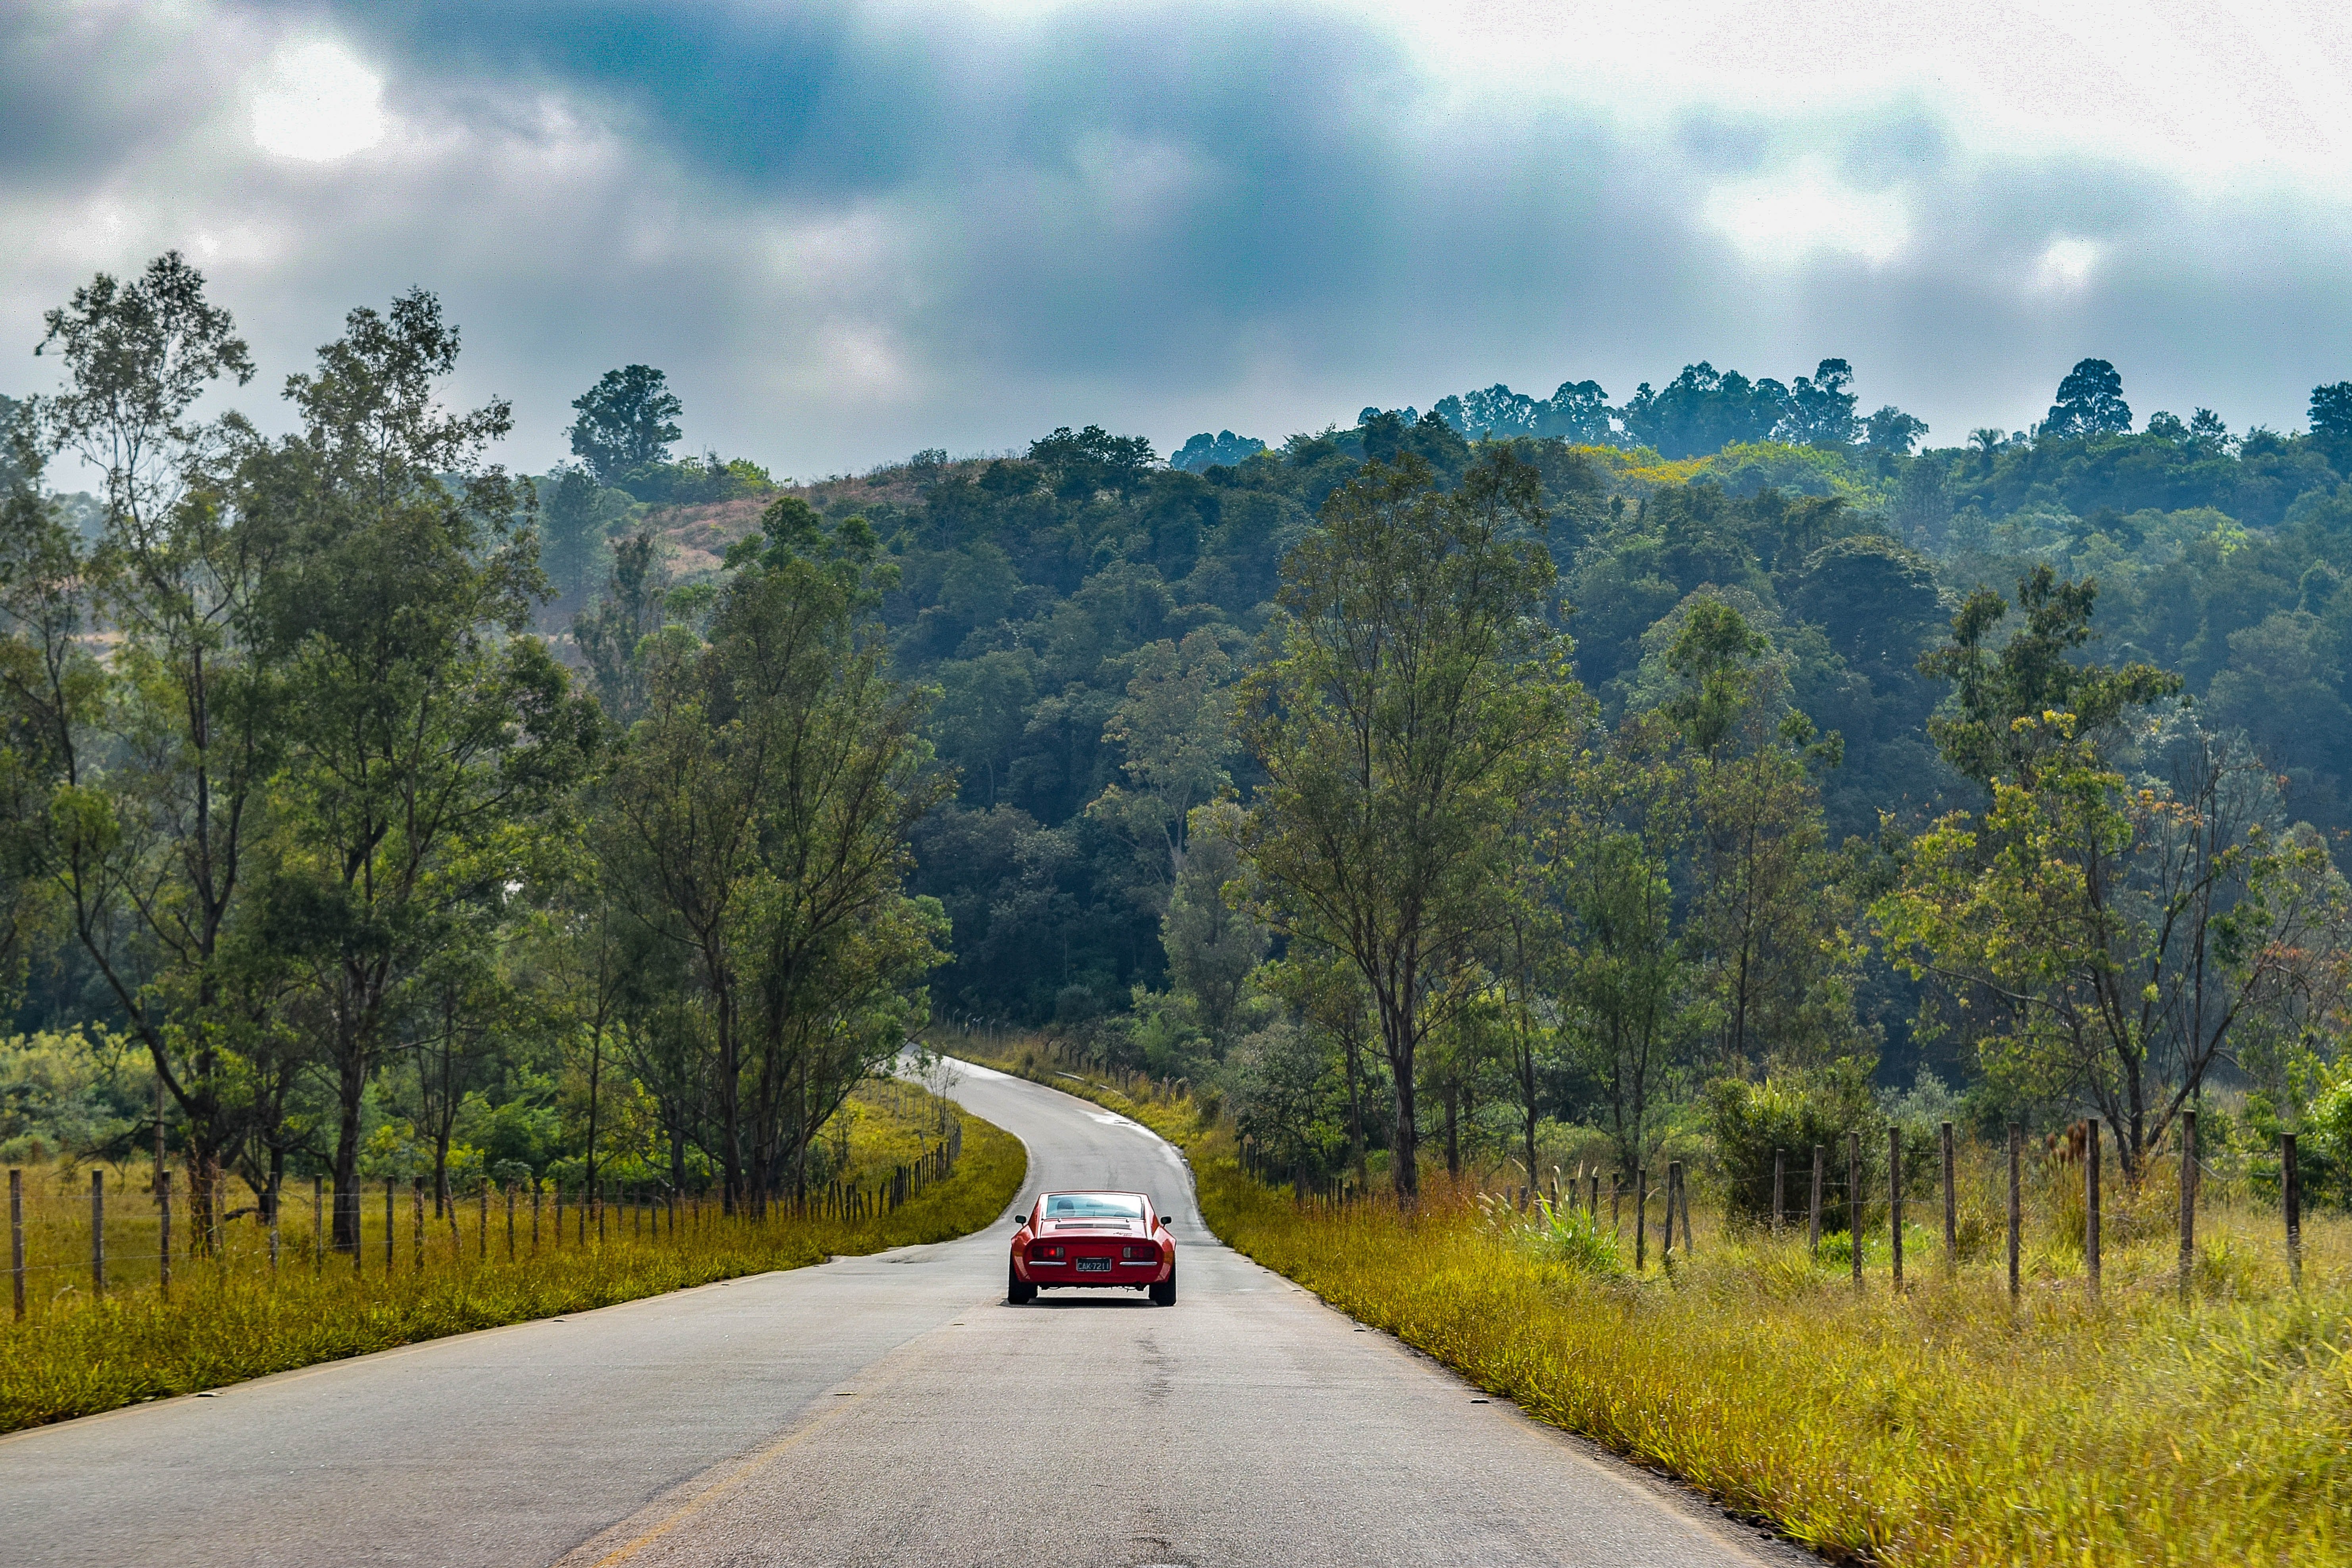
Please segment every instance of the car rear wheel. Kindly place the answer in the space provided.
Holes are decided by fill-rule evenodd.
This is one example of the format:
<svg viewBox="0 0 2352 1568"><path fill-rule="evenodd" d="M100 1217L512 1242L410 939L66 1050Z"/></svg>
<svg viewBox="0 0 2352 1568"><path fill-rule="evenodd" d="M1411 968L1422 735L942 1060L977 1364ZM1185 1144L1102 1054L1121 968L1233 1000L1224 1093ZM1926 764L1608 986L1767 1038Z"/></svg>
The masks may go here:
<svg viewBox="0 0 2352 1568"><path fill-rule="evenodd" d="M1034 1284L1023 1281L1010 1262L1008 1262L1008 1283L1006 1296L1007 1303L1011 1305L1024 1305L1034 1300L1037 1293L1037 1287Z"/></svg>
<svg viewBox="0 0 2352 1568"><path fill-rule="evenodd" d="M1174 1305L1177 1298L1175 1271L1172 1264L1167 1280L1150 1286L1150 1299L1154 1305L1165 1307Z"/></svg>

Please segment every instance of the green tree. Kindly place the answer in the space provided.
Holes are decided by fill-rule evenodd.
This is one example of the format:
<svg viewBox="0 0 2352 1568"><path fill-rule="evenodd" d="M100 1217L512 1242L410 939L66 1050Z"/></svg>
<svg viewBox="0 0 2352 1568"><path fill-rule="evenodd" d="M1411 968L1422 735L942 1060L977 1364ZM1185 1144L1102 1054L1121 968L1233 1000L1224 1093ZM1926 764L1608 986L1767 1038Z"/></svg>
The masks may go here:
<svg viewBox="0 0 2352 1568"><path fill-rule="evenodd" d="M1245 870L1239 850L1247 816L1235 802L1222 800L1192 808L1189 840L1160 928L1171 984L1192 1002L1196 1016L1222 1057L1245 1022L1248 982L1269 946L1269 933L1247 906L1228 899L1227 887L1240 881Z"/></svg>
<svg viewBox="0 0 2352 1568"><path fill-rule="evenodd" d="M890 682L871 612L892 571L862 517L829 528L804 501L786 497L763 514L761 534L735 546L705 644L666 648L653 675L649 711L635 727L612 778L604 851L615 884L639 918L690 956L710 1016L715 1138L727 1205L759 1204L804 1177L808 1144L856 1083L896 1052L926 1015L921 979L939 961L943 919L936 904L905 896L911 826L952 790L953 777L933 769L920 730L928 696Z"/></svg>
<svg viewBox="0 0 2352 1568"><path fill-rule="evenodd" d="M606 372L595 385L571 404L580 416L567 431L572 453L585 462L601 485L616 485L634 471L667 461L671 447L682 437L682 429L674 422L682 411L682 402L667 388L665 373L641 363Z"/></svg>
<svg viewBox="0 0 2352 1568"><path fill-rule="evenodd" d="M1372 463L1325 503L1318 528L1291 553L1260 663L1240 687L1244 740L1265 774L1244 843L1276 929L1319 936L1348 954L1370 991L1395 1090L1394 1179L1401 1197L1417 1194L1416 1055L1454 993L1450 982L1496 921L1507 829L1584 704L1568 665L1568 644L1540 616L1554 581L1537 471L1505 450L1482 456L1451 493L1439 490L1428 466L1408 454L1393 468Z"/></svg>
<svg viewBox="0 0 2352 1568"><path fill-rule="evenodd" d="M43 350L58 349L68 371L66 390L36 405L49 447L73 452L105 475L104 535L87 561L76 561L70 542L30 512L14 541L20 612L19 713L45 730L49 791L26 788L16 804L46 818L20 840L186 1121L199 1246L214 1235L212 1174L257 1126L253 1073L261 1057L267 988L238 964L233 929L247 903L253 844L266 834L267 783L278 760L278 669L251 637L257 593L274 559L273 542L240 515L224 489L232 450L252 444L241 420L191 424L188 411L217 378L250 379L253 366L227 313L205 300L203 277L173 251L128 285L102 273L47 316ZM102 662L63 644L103 625L116 644Z"/></svg>
<svg viewBox="0 0 2352 1568"><path fill-rule="evenodd" d="M2048 1100L2082 1095L2115 1126L2126 1173L2133 1178L2207 1079L2273 1011L2293 1010L2344 944L2344 889L2315 835L2281 831L2276 779L2242 747L2182 721L2169 739L2169 777L2130 788L2063 712L2026 722L2051 733L2016 780L1999 778L1983 820L1953 812L1911 845L1898 886L1873 905L1892 960L1913 977L1937 980L1957 1005L1944 1024L1972 1036L1987 1069L2014 1091Z"/></svg>
<svg viewBox="0 0 2352 1568"><path fill-rule="evenodd" d="M664 627L669 579L661 561L659 540L650 531L644 531L615 545L607 587L595 605L574 618L573 639L587 665L592 687L605 714L625 727L644 714L646 704L647 641Z"/></svg>
<svg viewBox="0 0 2352 1568"><path fill-rule="evenodd" d="M1875 451L1906 457L1910 456L1919 440L1929 433L1928 424L1890 405L1885 405L1864 419L1864 443Z"/></svg>
<svg viewBox="0 0 2352 1568"><path fill-rule="evenodd" d="M1696 1031L1692 963L1677 933L1671 867L1688 837L1688 783L1670 756L1672 732L1656 718L1637 716L1621 726L1607 746L1579 758L1568 784L1547 876L1567 934L1561 947L1560 996L1567 1047L1601 1087L1619 1158L1628 1172L1644 1165L1659 1137L1658 1102L1669 1075L1683 1064Z"/></svg>
<svg viewBox="0 0 2352 1568"><path fill-rule="evenodd" d="M555 477L553 485L543 489L541 557L558 599L571 599L585 592L610 563L609 535L614 525L627 514L630 499L625 492L605 489L586 470L566 466Z"/></svg>
<svg viewBox="0 0 2352 1568"><path fill-rule="evenodd" d="M2132 424L2132 412L2123 398L2121 378L2108 361L2086 359L2078 362L2062 381L2040 433L2048 438L2069 439L2128 433Z"/></svg>
<svg viewBox="0 0 2352 1568"><path fill-rule="evenodd" d="M2032 768L2042 747L2058 743L2056 729L2032 721L2051 711L2073 714L2072 733L2089 742L2104 737L2131 711L2181 690L2180 677L2139 661L2114 669L2069 658L2092 639L2092 612L2099 590L2095 580L2063 581L2046 563L2019 580L2017 601L2026 624L1994 650L1995 633L2011 606L1997 591L1980 588L1970 595L1952 620L1951 641L1920 658L1921 673L1949 681L1954 689L1946 710L1929 719L1928 731L1948 761L1963 773L1989 786L1998 776L2017 780Z"/></svg>
<svg viewBox="0 0 2352 1568"><path fill-rule="evenodd" d="M1846 931L1849 908L1834 883L1819 796L1808 763L1834 764L1843 754L1838 735L1814 743L1811 720L1790 709L1772 722L1780 673L1767 659L1771 644L1728 605L1703 599L1687 614L1664 661L1686 689L1665 708L1691 752L1688 771L1695 838L1690 859L1691 895L1683 934L1715 1017L1717 1055L1725 1069L1740 1073L1769 1062L1801 1068L1849 1053L1860 1043L1852 1015L1853 984L1860 956Z"/></svg>
<svg viewBox="0 0 2352 1568"><path fill-rule="evenodd" d="M1134 657L1135 673L1103 731L1105 743L1120 747L1127 788L1113 783L1087 808L1088 814L1111 826L1138 848L1154 887L1165 887L1179 874L1185 857L1187 830L1194 807L1213 798L1232 784L1226 764L1235 750L1232 729L1231 664L1213 631L1204 628L1189 633L1181 643L1163 639L1139 649Z"/></svg>
<svg viewBox="0 0 2352 1568"><path fill-rule="evenodd" d="M323 1024L318 1056L336 1096L336 1245L355 1247L362 1105L371 1076L399 1039L394 1028L409 986L463 931L466 911L503 901L506 883L521 880L532 822L565 795L595 742L597 716L527 626L541 584L524 514L527 494L480 457L510 422L503 402L462 415L444 412L435 395L455 367L459 343L432 296L417 289L396 300L388 312L356 308L312 374L290 376L288 390L302 427L247 464L246 508L257 525L283 540L287 556L264 595L268 634L283 659L288 737L277 790L292 827L270 897L277 947L305 968Z"/></svg>

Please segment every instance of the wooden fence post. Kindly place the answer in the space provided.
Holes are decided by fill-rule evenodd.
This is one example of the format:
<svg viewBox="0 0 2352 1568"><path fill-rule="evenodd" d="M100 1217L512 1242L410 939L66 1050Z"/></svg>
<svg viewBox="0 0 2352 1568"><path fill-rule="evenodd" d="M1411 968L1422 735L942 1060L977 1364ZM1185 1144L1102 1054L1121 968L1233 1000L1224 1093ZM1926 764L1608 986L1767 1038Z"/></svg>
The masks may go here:
<svg viewBox="0 0 2352 1568"><path fill-rule="evenodd" d="M1942 1186L1944 1205L1944 1242L1945 1264L1948 1271L1957 1268L1957 1216L1954 1126L1948 1121L1940 1124L1940 1139Z"/></svg>
<svg viewBox="0 0 2352 1568"><path fill-rule="evenodd" d="M414 1270L421 1274L425 1268L425 1208L424 1205L425 1184L423 1176L412 1177Z"/></svg>
<svg viewBox="0 0 2352 1568"><path fill-rule="evenodd" d="M1646 1166L1637 1166L1635 1176L1636 1218L1635 1216L1636 1268L1637 1275L1643 1271L1645 1264L1646 1238Z"/></svg>
<svg viewBox="0 0 2352 1568"><path fill-rule="evenodd" d="M2021 1292L2021 1182L2023 1131L2021 1125L2012 1122L2009 1127L2009 1192L2007 1234L2007 1259L2009 1291L2014 1304Z"/></svg>
<svg viewBox="0 0 2352 1568"><path fill-rule="evenodd" d="M516 1255L516 1198L513 1184L509 1181L503 1184L506 1215L506 1247L509 1262L514 1261Z"/></svg>
<svg viewBox="0 0 2352 1568"><path fill-rule="evenodd" d="M553 1226L554 1247L559 1249L564 1227L564 1207L563 1194L559 1178L553 1185Z"/></svg>
<svg viewBox="0 0 2352 1568"><path fill-rule="evenodd" d="M531 1185L531 1254L535 1258L540 1250L542 1202L542 1188L541 1181L534 1176Z"/></svg>
<svg viewBox="0 0 2352 1568"><path fill-rule="evenodd" d="M1899 1127L1890 1126L1889 1131L1891 1267L1894 1291L1899 1295L1903 1289L1904 1245L1902 1207L1903 1187L1901 1134Z"/></svg>
<svg viewBox="0 0 2352 1568"><path fill-rule="evenodd" d="M280 1259L281 1223L278 1185L277 1178L273 1175L268 1195L268 1237L269 1266L273 1275L278 1270Z"/></svg>
<svg viewBox="0 0 2352 1568"><path fill-rule="evenodd" d="M1665 1182L1665 1222L1662 1241L1662 1267L1670 1268L1675 1237L1676 1213L1675 1193L1681 1173L1681 1162L1670 1161L1667 1165Z"/></svg>
<svg viewBox="0 0 2352 1568"><path fill-rule="evenodd" d="M1621 1207L1622 1186L1622 1172L1612 1171L1611 1176L1612 1222L1612 1237L1621 1231Z"/></svg>
<svg viewBox="0 0 2352 1568"><path fill-rule="evenodd" d="M1861 1143L1859 1132L1849 1132L1849 1176L1847 1204L1852 1258L1851 1274L1856 1290L1862 1289L1864 1277L1863 1261L1864 1229L1862 1216Z"/></svg>
<svg viewBox="0 0 2352 1568"><path fill-rule="evenodd" d="M1817 1259L1820 1247L1825 1155L1824 1146L1815 1145L1812 1149L1812 1164L1810 1213L1809 1245L1812 1257Z"/></svg>
<svg viewBox="0 0 2352 1568"><path fill-rule="evenodd" d="M171 1290L172 1215L170 1193L170 1172L159 1164L155 1181L159 1216L159 1296L163 1302L168 1303Z"/></svg>
<svg viewBox="0 0 2352 1568"><path fill-rule="evenodd" d="M2300 1184L2297 1159L2297 1134L2282 1133L2282 1183L2287 1258L2291 1287L2300 1289L2302 1265L2300 1234Z"/></svg>
<svg viewBox="0 0 2352 1568"><path fill-rule="evenodd" d="M2101 1296L2101 1122L2095 1116L2086 1120L2085 1161L2085 1235L2084 1239L2087 1293L2095 1304Z"/></svg>
<svg viewBox="0 0 2352 1568"><path fill-rule="evenodd" d="M20 1168L11 1168L9 1172L9 1196L11 1243L11 1267L15 1321L23 1321L26 1315L25 1245L23 1221L23 1173Z"/></svg>
<svg viewBox="0 0 2352 1568"><path fill-rule="evenodd" d="M314 1269L322 1268L326 1237L324 1205L323 1175L313 1174L313 1236Z"/></svg>
<svg viewBox="0 0 2352 1568"><path fill-rule="evenodd" d="M387 1276L391 1273L394 1260L394 1239L396 1232L396 1179L387 1174L384 1188L385 1229L385 1266Z"/></svg>
<svg viewBox="0 0 2352 1568"><path fill-rule="evenodd" d="M2199 1170L2197 1155L2197 1111L2189 1110L2181 1114L2181 1159L2179 1181L2179 1292L2184 1306L2190 1297L2195 1259L2195 1215Z"/></svg>
<svg viewBox="0 0 2352 1568"><path fill-rule="evenodd" d="M92 1235L91 1248L91 1274L94 1297L100 1300L104 1300L106 1286L104 1236L104 1197L102 1171L93 1170L91 1173L90 1201Z"/></svg>
<svg viewBox="0 0 2352 1568"><path fill-rule="evenodd" d="M1774 1157L1771 1210L1771 1234L1776 1239L1780 1236L1783 1228L1785 1165L1785 1151L1776 1148Z"/></svg>

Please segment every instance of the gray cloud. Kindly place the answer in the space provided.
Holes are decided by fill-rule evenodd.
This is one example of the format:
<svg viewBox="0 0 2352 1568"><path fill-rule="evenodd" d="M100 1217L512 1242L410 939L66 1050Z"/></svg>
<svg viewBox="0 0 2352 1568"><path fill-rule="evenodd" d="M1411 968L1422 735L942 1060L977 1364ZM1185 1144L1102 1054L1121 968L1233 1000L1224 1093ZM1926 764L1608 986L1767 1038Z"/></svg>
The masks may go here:
<svg viewBox="0 0 2352 1568"><path fill-rule="evenodd" d="M34 239L0 264L0 312L31 341L39 311L97 267L128 270L170 244L198 257L276 376L299 367L347 309L419 281L438 290L468 337L459 395L511 395L520 417L512 459L536 467L559 456L568 399L614 363L661 363L687 398L688 438L802 474L863 466L925 445L1001 449L1057 424L1099 421L1172 445L1199 428L1282 434L1502 379L1530 391L1592 375L1620 397L1696 358L1786 378L1832 354L1854 362L1867 400L1900 402L1955 440L1972 424L2025 424L2075 357L2115 360L2137 409L2211 404L2235 422L2294 423L2309 385L2352 373L2340 204L2283 183L2196 188L2156 163L2063 145L2003 145L1923 95L1781 110L1698 100L1642 121L1591 93L1466 90L1379 20L1310 5L1248 12L1076 8L1014 23L955 9L541 5L142 10L43 12L0 25L0 220ZM279 43L332 36L383 76L392 135L339 163L292 163L253 146L246 95ZM0 390L34 389L40 367L26 360Z"/></svg>

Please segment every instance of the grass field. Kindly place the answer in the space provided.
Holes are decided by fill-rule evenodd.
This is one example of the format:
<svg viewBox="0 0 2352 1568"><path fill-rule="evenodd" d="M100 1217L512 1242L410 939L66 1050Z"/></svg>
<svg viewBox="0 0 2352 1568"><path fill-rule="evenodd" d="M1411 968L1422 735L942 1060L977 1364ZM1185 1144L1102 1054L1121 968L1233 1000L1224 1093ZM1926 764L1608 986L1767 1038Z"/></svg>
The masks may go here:
<svg viewBox="0 0 2352 1568"><path fill-rule="evenodd" d="M169 1302L154 1288L152 1219L147 1220L145 1271L94 1302L79 1286L49 1290L26 1322L0 1326L0 1432L458 1332L597 1307L712 1281L963 1235L994 1219L1020 1187L1026 1157L1016 1138L959 1111L963 1152L952 1175L887 1215L847 1220L772 1213L763 1221L688 1211L678 1229L650 1230L650 1213L607 1209L605 1239L580 1244L575 1208L559 1243L550 1209L543 1210L541 1249L531 1255L524 1219L514 1261L506 1258L503 1204L494 1211L488 1258L481 1257L478 1208L461 1201L456 1228L429 1225L426 1267L415 1268L410 1231L396 1234L394 1267L383 1268L381 1207L356 1271L346 1254L313 1266L307 1222L285 1227L283 1262L272 1272L243 1221L226 1227L236 1242L221 1263L177 1261ZM936 1118L938 1103L910 1086L885 1085L860 1091L876 1113L859 1117L850 1178L871 1181L916 1148L915 1122ZM141 1240L125 1214L125 1254ZM397 1205L400 1227L409 1225L408 1194ZM54 1220L58 1235L68 1234L69 1213ZM87 1270L87 1218L79 1235Z"/></svg>
<svg viewBox="0 0 2352 1568"><path fill-rule="evenodd" d="M2101 1301L2087 1299L2075 1204L2061 1183L2037 1180L2016 1309L1986 1223L1994 1207L1995 1161L1977 1160L1963 1181L1963 1263L1947 1269L1939 1226L1906 1226L1906 1289L1894 1294L1883 1226L1856 1292L1842 1247L1814 1260L1802 1240L1723 1230L1698 1200L1696 1250L1660 1268L1654 1209L1647 1269L1633 1274L1630 1211L1621 1237L1576 1217L1528 1215L1443 1182L1409 1217L1387 1202L1301 1206L1241 1171L1227 1131L1202 1128L1189 1103L1097 1069L1077 1069L1034 1047L994 1050L984 1058L1120 1109L1189 1146L1204 1216L1221 1238L1361 1321L1390 1331L1541 1418L1689 1481L1730 1510L1837 1559L1906 1564L2352 1563L2352 1223L2338 1215L2306 1220L2304 1288L2289 1289L2274 1208L2227 1196L2205 1210L2191 1301L2179 1301L2171 1192L2158 1179L2141 1197L2110 1199Z"/></svg>

